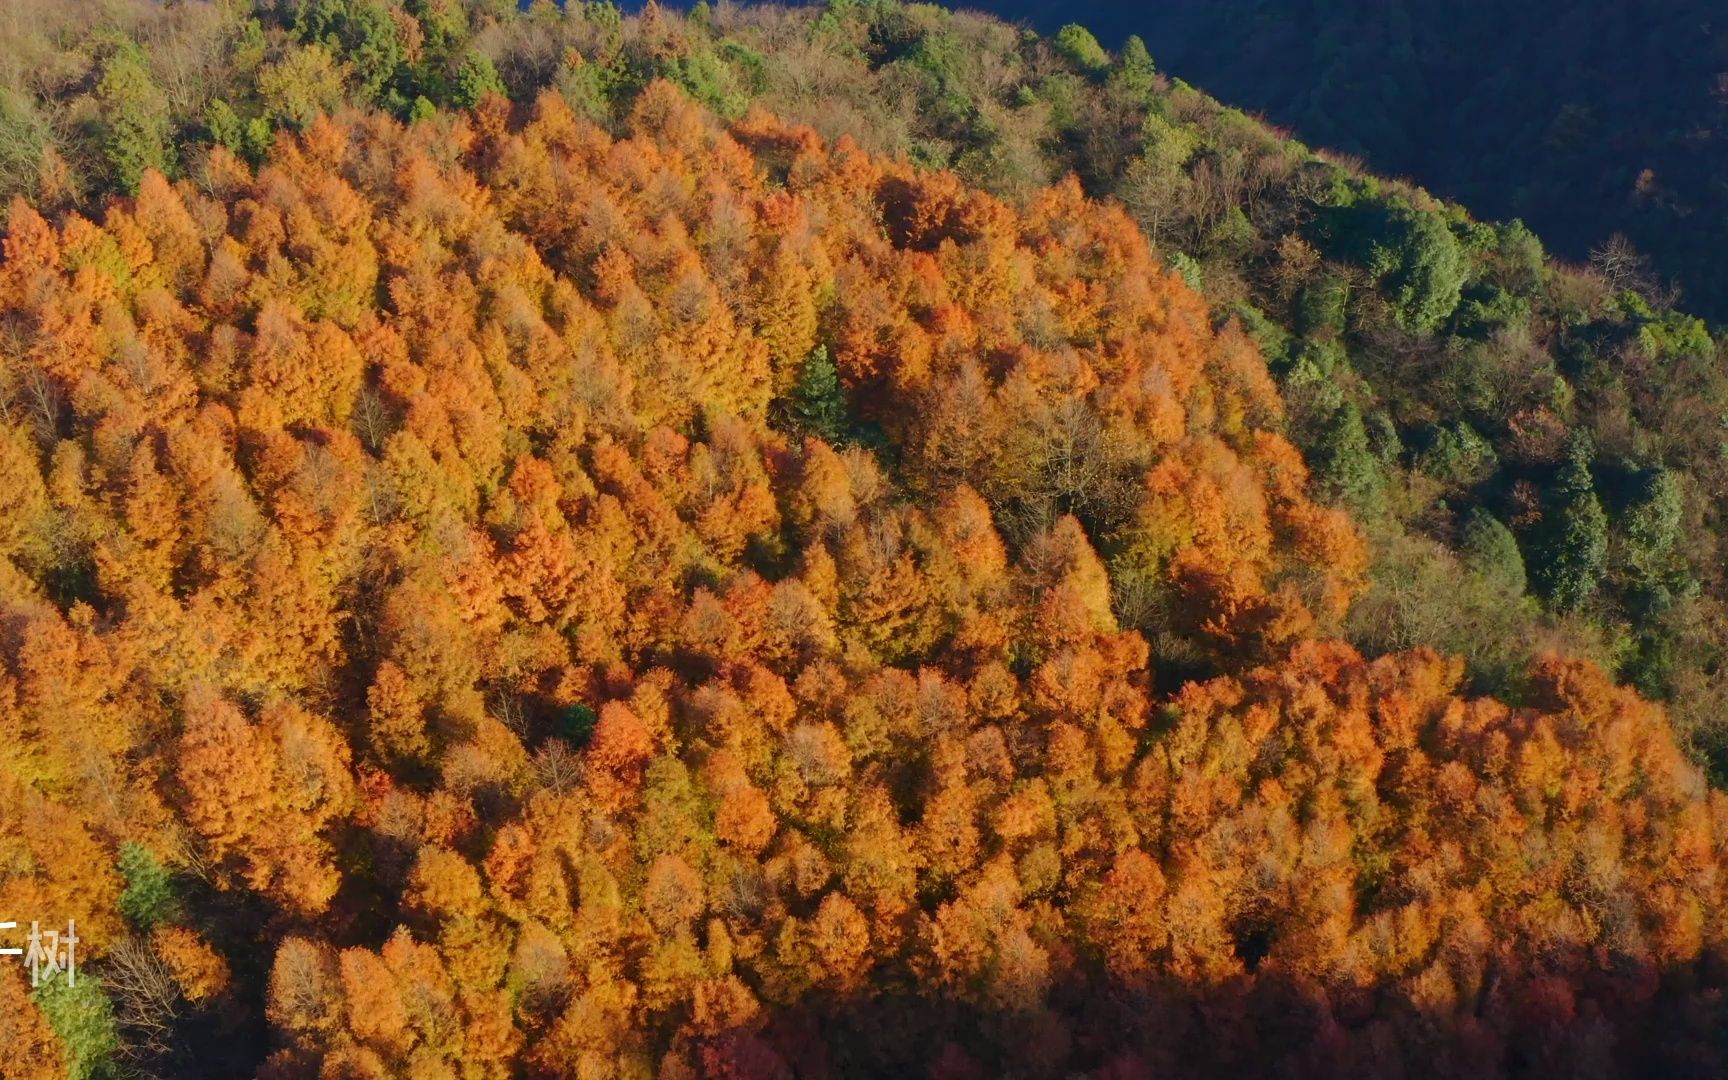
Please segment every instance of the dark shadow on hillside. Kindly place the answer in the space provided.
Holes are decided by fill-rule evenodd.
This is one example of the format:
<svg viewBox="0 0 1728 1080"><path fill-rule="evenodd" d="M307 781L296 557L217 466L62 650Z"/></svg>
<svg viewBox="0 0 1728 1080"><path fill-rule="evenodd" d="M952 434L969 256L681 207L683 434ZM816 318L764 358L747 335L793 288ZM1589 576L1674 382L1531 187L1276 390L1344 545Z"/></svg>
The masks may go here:
<svg viewBox="0 0 1728 1080"><path fill-rule="evenodd" d="M795 1008L772 1011L765 1023L706 1038L688 1056L698 1075L754 1080L923 1076L948 1080L994 1077L1095 1077L1119 1080L1172 1077L1394 1078L1593 1077L1700 1079L1722 1076L1723 1049L1720 992L1700 990L1695 971L1660 976L1648 969L1583 973L1572 983L1553 977L1520 980L1490 973L1476 999L1450 1012L1418 1007L1392 987L1362 987L1329 994L1317 983L1264 968L1205 991L1173 981L1093 990L1082 984L1052 987L1046 1006L1023 1011L894 991L810 1000Z"/></svg>

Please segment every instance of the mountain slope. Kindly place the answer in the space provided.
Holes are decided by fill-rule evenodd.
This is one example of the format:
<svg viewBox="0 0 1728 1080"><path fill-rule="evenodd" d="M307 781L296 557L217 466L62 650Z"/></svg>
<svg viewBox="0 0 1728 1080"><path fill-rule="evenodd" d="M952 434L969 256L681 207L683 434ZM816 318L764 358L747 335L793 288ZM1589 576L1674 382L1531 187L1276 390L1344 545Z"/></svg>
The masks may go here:
<svg viewBox="0 0 1728 1080"><path fill-rule="evenodd" d="M200 187L153 175L97 225L15 211L6 244L3 318L33 342L23 374L56 404L9 424L8 678L19 752L8 760L12 842L143 852L124 873L11 871L5 888L27 907L52 897L75 916L128 1046L159 1066L229 1051L198 1039L201 1016L225 1009L230 1024L269 1020L272 1075L969 1070L1228 1073L1276 1059L1301 1073L1445 1066L1468 1076L1538 1060L1594 1059L1583 1029L1618 1032L1627 1067L1683 1068L1708 1042L1683 1016L1722 943L1719 835L1728 800L1706 791L1659 714L1586 665L1546 661L1525 709L1457 695L1461 667L1424 651L1367 661L1326 637L1364 568L1361 541L1344 513L1315 506L1305 468L1265 425L1280 402L1250 342L1212 332L1201 304L1114 209L1087 203L1071 183L1022 210L757 115L731 135L666 82L649 85L617 143L547 94L518 128L499 107L405 130L386 118L317 121L254 174L219 149ZM1116 621L1110 589L1139 573L1163 605L1166 646L1233 673L1154 700L1145 639ZM769 416L812 403L827 341L848 391L834 418L875 416L885 469L869 452L786 437ZM182 882L149 908L127 900L175 854ZM141 964L166 972L160 997L140 996L126 975ZM1247 1021L1264 1009L1303 1017L1269 1028ZM130 1039L166 1023L166 1051Z"/></svg>
<svg viewBox="0 0 1728 1080"><path fill-rule="evenodd" d="M1521 217L1567 258L1581 263L1619 232L1653 260L1657 274L1678 284L1688 308L1719 321L1728 316L1728 282L1717 265L1723 234L1719 183L1728 143L1722 76L1728 72L1728 25L1717 6L1695 0L1664 0L1654 4L1495 3L1456 8L1406 3L1168 3L1111 15L1116 38L1133 31L1152 43L1161 66L1320 144L1359 154L1377 171L1410 176L1490 217ZM1061 15L1007 5L1004 14L1061 19Z"/></svg>
<svg viewBox="0 0 1728 1080"><path fill-rule="evenodd" d="M1719 677L1718 450L1702 423L1725 400L1710 333L1647 289L1551 264L1534 235L1337 165L1078 32L1030 39L993 20L896 2L673 13L319 2L290 9L121 8L81 30L47 12L12 25L46 135L0 251L0 716L16 750L0 763L0 891L7 908L79 924L79 983L30 992L19 968L0 968L13 1052L0 1073L565 1076L1720 1075L1726 797L1708 784ZM196 79L166 58L210 55Z"/></svg>

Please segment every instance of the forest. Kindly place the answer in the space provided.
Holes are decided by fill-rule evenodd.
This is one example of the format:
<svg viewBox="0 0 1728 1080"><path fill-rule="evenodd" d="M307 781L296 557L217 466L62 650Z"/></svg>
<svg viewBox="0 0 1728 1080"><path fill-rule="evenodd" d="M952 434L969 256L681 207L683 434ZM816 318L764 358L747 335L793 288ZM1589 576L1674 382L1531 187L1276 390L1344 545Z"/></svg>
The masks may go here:
<svg viewBox="0 0 1728 1080"><path fill-rule="evenodd" d="M1079 17L1113 44L1133 32L1159 44L1160 63L1171 72L1319 143L1362 156L1376 171L1412 177L1490 217L1520 217L1565 256L1581 263L1619 235L1653 258L1667 288L1677 289L1688 307L1718 322L1728 320L1728 281L1718 255L1728 235L1720 177L1728 166L1728 25L1719 6L1703 0L1654 0L1641 4L1528 0L1446 5L1390 0L1171 0L1156 4L1051 4L1036 0L988 0L977 6L1052 28Z"/></svg>
<svg viewBox="0 0 1728 1080"><path fill-rule="evenodd" d="M0 726L0 920L77 925L78 978L34 986L24 965L0 956L0 1076L593 1078L1718 1077L1728 1068L1728 723L1722 527L1728 388L1718 340L1636 251L1568 266L1519 221L1496 222L1302 144L1164 74L1139 37L1112 51L1078 25L1044 38L986 16L888 0L669 10L455 0L112 1L91 11L20 0L0 12Z"/></svg>

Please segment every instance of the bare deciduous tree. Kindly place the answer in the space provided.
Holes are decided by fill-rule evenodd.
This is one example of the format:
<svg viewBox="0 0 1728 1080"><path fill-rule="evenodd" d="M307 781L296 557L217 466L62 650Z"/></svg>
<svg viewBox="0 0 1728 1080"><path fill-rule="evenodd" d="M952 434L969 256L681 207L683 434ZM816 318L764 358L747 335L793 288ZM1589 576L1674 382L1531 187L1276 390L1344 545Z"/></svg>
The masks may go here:
<svg viewBox="0 0 1728 1080"><path fill-rule="evenodd" d="M167 1053L171 1046L174 1024L179 1014L181 1000L177 986L166 964L145 941L128 936L110 950L102 968L103 988L115 1005L117 1018L127 1032L126 1049L134 1057L158 1057Z"/></svg>

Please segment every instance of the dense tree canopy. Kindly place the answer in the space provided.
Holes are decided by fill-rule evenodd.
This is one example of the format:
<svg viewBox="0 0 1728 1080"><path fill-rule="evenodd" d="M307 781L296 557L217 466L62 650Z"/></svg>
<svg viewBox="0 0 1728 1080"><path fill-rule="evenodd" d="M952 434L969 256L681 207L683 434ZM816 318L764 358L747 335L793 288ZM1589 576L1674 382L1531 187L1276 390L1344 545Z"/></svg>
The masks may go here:
<svg viewBox="0 0 1728 1080"><path fill-rule="evenodd" d="M1377 172L1410 177L1491 217L1522 217L1566 257L1580 263L1629 237L1683 293L1689 306L1719 322L1728 319L1728 284L1718 254L1724 239L1719 184L1728 119L1722 87L1728 72L1728 29L1709 0L1654 0L1638 4L1554 0L1450 5L1391 0L1176 0L1139 6L1095 0L983 0L976 7L1053 32L1078 18L1113 47L1138 34L1151 43L1160 68L1299 133L1306 140L1361 156Z"/></svg>
<svg viewBox="0 0 1728 1080"><path fill-rule="evenodd" d="M1019 207L1072 172L1089 195L1118 198L1166 262L1205 296L1214 325L1237 321L1265 355L1287 405L1282 430L1319 471L1318 495L1359 514L1377 556L1367 595L1344 630L1368 654L1424 643L1469 656L1472 689L1519 700L1528 663L1553 644L1593 658L1668 705L1691 754L1728 777L1728 729L1717 706L1728 680L1728 582L1715 549L1728 481L1716 436L1728 399L1717 343L1700 322L1674 309L1662 275L1625 242L1604 245L1588 272L1556 265L1522 224L1486 225L1416 189L1362 175L1166 78L1143 40L1129 38L1113 56L1080 27L1042 40L981 16L886 0L797 8L694 5L686 15L652 5L637 18L601 2L518 9L494 3L317 2L274 5L112 4L73 20L62 6L26 7L0 30L11 66L0 69L0 192L22 192L49 216L76 208L94 217L109 193L133 193L146 168L193 178L213 143L256 166L274 139L345 103L420 122L500 88L522 109L554 87L576 114L622 134L637 98L657 77L670 80L730 122L756 104L868 151L951 172ZM779 427L880 450L887 435L869 409L842 431L824 365L800 363L821 341L818 298L789 248L747 286L782 315L755 328L769 351ZM1590 482L1603 512L1602 562L1591 587L1575 596L1541 565L1554 549L1554 518L1575 500L1560 484L1571 430L1591 436ZM1486 514L1508 530L1530 572L1511 595L1462 556L1467 528ZM1146 605L1129 606L1129 622L1145 629ZM1158 50L1179 50L1180 38L1159 34Z"/></svg>
<svg viewBox="0 0 1728 1080"><path fill-rule="evenodd" d="M196 1031L268 1023L272 1074L743 1074L814 1070L1232 1071L1270 1057L1298 1071L1389 1071L1438 1060L1462 1076L1587 1053L1603 1038L1678 1069L1714 1048L1695 1011L1723 940L1718 853L1728 807L1681 757L1661 715L1585 664L1544 661L1523 709L1459 695L1460 666L1424 651L1369 662L1327 638L1362 585L1366 552L1348 517L1310 501L1301 456L1275 432L1281 402L1251 342L1212 329L1203 305L1116 210L1059 184L1016 209L945 174L917 171L754 112L729 132L669 83L648 86L617 141L548 94L518 119L496 98L473 114L407 128L381 115L317 119L255 171L221 147L179 186L151 171L97 223L14 207L0 291L16 405L7 417L6 691L21 743L5 767L18 860L3 887L18 904L76 914L128 1054L224 1054ZM1216 675L1164 696L1151 677L1163 654ZM810 395L833 398L859 445L831 445ZM18 1004L77 1055L51 999ZM1145 631L1122 628L1112 590L1141 604ZM153 999L126 977L139 966L168 973Z"/></svg>
<svg viewBox="0 0 1728 1080"><path fill-rule="evenodd" d="M532 1076L1720 1076L1728 799L1706 782L1695 734L1616 675L1679 698L1679 659L1661 613L1711 611L1691 525L1712 512L1697 446L1655 446L1668 392L1604 382L1610 356L1705 381L1709 335L1644 296L1551 267L1532 237L1318 161L1080 34L1025 41L987 20L887 2L683 15L320 2L279 10L163 8L138 36L207 26L233 84L208 102L111 39L94 50L105 79L153 94L42 99L120 125L44 134L0 245L0 712L12 751L0 760L0 914L78 921L80 980L32 990L18 967L0 966L1 1075ZM818 57L857 81L822 111L789 76L821 77ZM210 139L172 137L208 106ZM126 154L61 158L87 138ZM1589 632L1625 617L1627 647ZM1517 399L1503 429L1482 414Z"/></svg>

